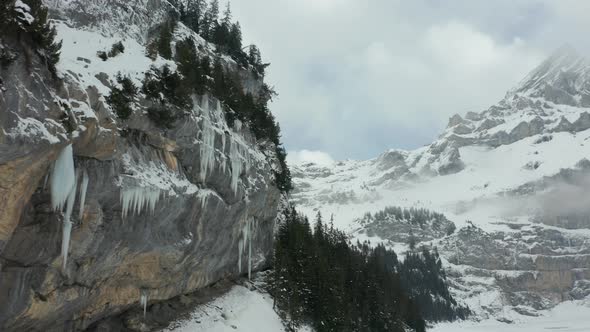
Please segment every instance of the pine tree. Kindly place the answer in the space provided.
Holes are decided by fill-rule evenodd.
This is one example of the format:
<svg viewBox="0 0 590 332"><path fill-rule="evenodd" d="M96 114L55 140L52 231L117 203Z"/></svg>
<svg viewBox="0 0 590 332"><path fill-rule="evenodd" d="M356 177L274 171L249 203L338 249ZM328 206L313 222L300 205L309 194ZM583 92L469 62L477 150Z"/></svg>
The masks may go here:
<svg viewBox="0 0 590 332"><path fill-rule="evenodd" d="M138 92L138 90L129 77L123 76L119 73L117 75L117 81L121 87L115 86L111 89L111 93L106 98L107 103L109 104L118 116L119 118L124 119L128 119L132 113L131 103L132 103Z"/></svg>
<svg viewBox="0 0 590 332"><path fill-rule="evenodd" d="M171 46L173 34L176 27L176 22L173 20L168 20L161 25L160 35L158 39L157 45L158 53L164 58L168 60L172 59L172 53Z"/></svg>
<svg viewBox="0 0 590 332"><path fill-rule="evenodd" d="M287 155L285 148L281 145L277 145L276 151L277 157L281 166L282 171L279 173L275 173L276 182L277 186L281 191L285 192L289 192L293 189L291 173L286 163L286 159Z"/></svg>
<svg viewBox="0 0 590 332"><path fill-rule="evenodd" d="M204 14L201 34L206 41L211 41L214 32L218 24L219 16L219 0L212 0L210 4L206 10Z"/></svg>
<svg viewBox="0 0 590 332"><path fill-rule="evenodd" d="M186 25L196 33L201 34L202 32L204 16L207 9L207 4L205 0L192 0L188 2L184 19L180 18Z"/></svg>
<svg viewBox="0 0 590 332"><path fill-rule="evenodd" d="M248 67L248 57L242 49L243 48L242 43L242 33L240 23L236 22L235 24L232 24L228 35L228 39L227 43L228 45L229 55L237 61L241 65L244 67Z"/></svg>
<svg viewBox="0 0 590 332"><path fill-rule="evenodd" d="M316 217L314 229L314 235L319 238L322 239L323 237L325 228L323 223L323 219L320 211L318 211L316 215Z"/></svg>
<svg viewBox="0 0 590 332"><path fill-rule="evenodd" d="M223 18L221 23L227 25L225 26L229 26L231 25L232 15L231 7L231 3L229 0L226 5L225 12L224 10Z"/></svg>
<svg viewBox="0 0 590 332"><path fill-rule="evenodd" d="M265 76L265 72L266 68L271 64L267 63L263 63L260 51L255 45L250 45L248 55L248 61L250 65L252 65L254 73L259 77L263 78Z"/></svg>

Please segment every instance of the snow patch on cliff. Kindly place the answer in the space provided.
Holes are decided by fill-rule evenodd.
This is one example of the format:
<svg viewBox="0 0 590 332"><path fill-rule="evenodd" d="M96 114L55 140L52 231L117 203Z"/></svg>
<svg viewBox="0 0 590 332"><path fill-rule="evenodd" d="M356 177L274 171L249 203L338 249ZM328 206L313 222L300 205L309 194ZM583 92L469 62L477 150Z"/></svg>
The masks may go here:
<svg viewBox="0 0 590 332"><path fill-rule="evenodd" d="M45 124L38 120L32 117L26 118L22 118L17 116L18 118L16 126L4 132L5 135L13 139L24 139L31 140L34 142L45 141L51 144L56 144L61 141L59 137L49 132L46 126L58 125L51 121L47 121ZM65 139L65 135L59 135L64 139Z"/></svg>
<svg viewBox="0 0 590 332"><path fill-rule="evenodd" d="M141 86L144 78L144 74L150 70L152 65L159 68L168 65L172 70L176 69L175 62L159 57L154 61L147 57L145 47L132 38L107 37L95 31L90 31L73 28L64 23L58 21L55 25L57 32L57 40L63 40L60 60L57 65L58 71L63 75L69 75L83 86L95 86L104 97L110 94L110 87L106 86L97 76L102 73L106 74L113 81L118 73L129 77L136 86ZM120 41L124 44L125 51L117 56L104 61L97 56L98 51L109 51L112 45Z"/></svg>

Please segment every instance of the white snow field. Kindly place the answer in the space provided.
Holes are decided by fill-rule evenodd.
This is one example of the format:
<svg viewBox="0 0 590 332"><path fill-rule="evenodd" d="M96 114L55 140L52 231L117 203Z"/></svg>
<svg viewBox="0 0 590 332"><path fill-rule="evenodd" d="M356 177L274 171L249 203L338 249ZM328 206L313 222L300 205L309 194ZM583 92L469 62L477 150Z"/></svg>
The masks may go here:
<svg viewBox="0 0 590 332"><path fill-rule="evenodd" d="M479 322L470 322L472 321L439 324L428 331L432 332L454 332L458 331L465 332L541 332L545 331L562 332L585 332L590 331L590 305L587 303L565 302L548 311L543 317L530 317L511 324L504 323L494 320L490 320Z"/></svg>

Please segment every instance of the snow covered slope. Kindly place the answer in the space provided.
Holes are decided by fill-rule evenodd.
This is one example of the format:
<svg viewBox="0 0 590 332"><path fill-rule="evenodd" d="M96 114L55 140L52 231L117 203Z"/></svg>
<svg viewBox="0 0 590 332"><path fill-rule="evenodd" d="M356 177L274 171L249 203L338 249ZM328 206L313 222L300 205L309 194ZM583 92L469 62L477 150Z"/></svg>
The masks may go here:
<svg viewBox="0 0 590 332"><path fill-rule="evenodd" d="M378 212L390 206L409 208L424 208L442 213L457 226L457 231L450 235L427 236L420 245L436 246L446 260L454 293L474 310L476 319L496 318L508 322L535 316L563 301L585 298L590 292L590 203L587 198L590 191L590 75L590 61L569 47L563 47L539 66L497 104L480 113L469 112L463 117L457 114L451 118L447 128L434 143L413 151L391 150L374 159L363 161L347 160L328 165L302 164L292 168L296 186L291 200L312 219L319 210L325 216L333 215L335 224L360 239L387 243L398 250L407 248L409 236L391 236L392 232L403 232L399 226L404 220L393 219L389 232L367 228L365 214Z"/></svg>
<svg viewBox="0 0 590 332"><path fill-rule="evenodd" d="M164 331L183 332L193 332L198 331L221 332L239 331L248 332L276 332L285 331L284 325L279 317L273 309L273 300L269 295L256 290L247 288L243 286L235 286L227 293L211 302L196 309L188 320L179 322L176 326Z"/></svg>

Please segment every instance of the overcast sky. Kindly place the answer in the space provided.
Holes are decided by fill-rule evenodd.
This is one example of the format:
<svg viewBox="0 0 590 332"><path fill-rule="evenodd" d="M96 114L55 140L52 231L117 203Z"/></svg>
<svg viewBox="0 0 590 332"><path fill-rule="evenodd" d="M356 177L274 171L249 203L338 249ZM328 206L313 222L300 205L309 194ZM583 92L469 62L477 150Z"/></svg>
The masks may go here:
<svg viewBox="0 0 590 332"><path fill-rule="evenodd" d="M233 15L242 25L245 42L253 42L261 48L264 59L272 63L266 80L277 89L279 96L271 107L280 122L284 142L292 157L316 159L365 159L374 157L390 148L412 149L428 144L440 134L452 114L483 110L502 99L506 91L517 83L532 69L557 48L568 42L583 53L588 53L590 24L590 1L496 0L492 1L384 0L232 0Z"/></svg>

